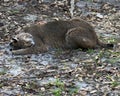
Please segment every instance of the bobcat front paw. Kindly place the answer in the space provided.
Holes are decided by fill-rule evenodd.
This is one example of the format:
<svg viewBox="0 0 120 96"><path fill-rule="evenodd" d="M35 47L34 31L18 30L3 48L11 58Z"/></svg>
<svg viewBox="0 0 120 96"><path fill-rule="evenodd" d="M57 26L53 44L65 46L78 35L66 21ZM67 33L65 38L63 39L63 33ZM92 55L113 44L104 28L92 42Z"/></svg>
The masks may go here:
<svg viewBox="0 0 120 96"><path fill-rule="evenodd" d="M29 48L16 50L12 50L12 54L15 55L22 55L31 54L35 51L30 48L32 47ZM34 49L34 48L33 47L33 49Z"/></svg>
<svg viewBox="0 0 120 96"><path fill-rule="evenodd" d="M21 50L12 50L12 55L24 55L25 54L24 50L20 49Z"/></svg>

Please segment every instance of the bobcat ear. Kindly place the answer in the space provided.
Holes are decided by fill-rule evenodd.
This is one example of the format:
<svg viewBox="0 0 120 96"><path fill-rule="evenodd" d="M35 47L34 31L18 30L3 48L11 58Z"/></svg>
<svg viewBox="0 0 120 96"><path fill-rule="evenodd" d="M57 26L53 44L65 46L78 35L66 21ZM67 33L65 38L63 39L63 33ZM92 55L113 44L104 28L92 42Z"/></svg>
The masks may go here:
<svg viewBox="0 0 120 96"><path fill-rule="evenodd" d="M17 38L12 38L12 39L14 43L18 42Z"/></svg>

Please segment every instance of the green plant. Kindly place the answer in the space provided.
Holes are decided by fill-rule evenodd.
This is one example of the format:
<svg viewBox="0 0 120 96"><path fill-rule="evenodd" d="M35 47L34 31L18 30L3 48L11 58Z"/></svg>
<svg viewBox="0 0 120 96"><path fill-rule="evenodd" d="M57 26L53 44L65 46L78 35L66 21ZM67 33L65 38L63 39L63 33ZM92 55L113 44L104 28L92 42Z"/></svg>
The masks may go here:
<svg viewBox="0 0 120 96"><path fill-rule="evenodd" d="M101 58L103 58L104 52L102 49L95 57L94 59L97 64L99 61L101 61Z"/></svg>
<svg viewBox="0 0 120 96"><path fill-rule="evenodd" d="M55 86L56 86L60 88L63 88L64 87L64 83L58 79L54 82Z"/></svg>
<svg viewBox="0 0 120 96"><path fill-rule="evenodd" d="M111 38L107 40L109 44L110 43L116 43L117 41L117 39L111 37Z"/></svg>
<svg viewBox="0 0 120 96"><path fill-rule="evenodd" d="M95 51L93 49L89 49L88 48L87 53L93 53Z"/></svg>
<svg viewBox="0 0 120 96"><path fill-rule="evenodd" d="M6 74L6 72L7 70L3 68L4 69L0 69L0 75L2 75Z"/></svg>
<svg viewBox="0 0 120 96"><path fill-rule="evenodd" d="M58 56L62 54L63 50L59 48L55 50L55 55Z"/></svg>
<svg viewBox="0 0 120 96"><path fill-rule="evenodd" d="M113 81L111 84L112 87L116 87L116 86L120 85L120 82L116 81Z"/></svg>
<svg viewBox="0 0 120 96"><path fill-rule="evenodd" d="M69 93L72 95L77 93L78 92L78 88L76 86L75 88L71 88L69 89Z"/></svg>
<svg viewBox="0 0 120 96"><path fill-rule="evenodd" d="M52 93L56 96L61 96L62 90L61 88L57 88L53 90L52 89Z"/></svg>

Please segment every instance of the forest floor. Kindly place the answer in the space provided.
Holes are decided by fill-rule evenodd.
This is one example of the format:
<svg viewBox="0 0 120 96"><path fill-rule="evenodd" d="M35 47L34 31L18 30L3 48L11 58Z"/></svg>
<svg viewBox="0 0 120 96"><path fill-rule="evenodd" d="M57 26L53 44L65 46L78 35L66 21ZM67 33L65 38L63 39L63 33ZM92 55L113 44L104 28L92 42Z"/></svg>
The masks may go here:
<svg viewBox="0 0 120 96"><path fill-rule="evenodd" d="M49 51L49 52L36 55L35 54L29 55L15 56L7 53L9 50L9 44L11 37L18 33L24 26L37 23L41 21L50 21L56 19L70 19L70 14L69 9L71 8L62 1L56 2L53 0L44 0L44 3L37 2L37 0L21 0L12 0L14 1L6 0L1 0L0 3L0 96L120 96L120 8L120 4L119 0L103 0L105 2L100 2L101 0L93 0L97 2L93 2L90 0L81 1L77 0L76 5L75 3L74 17L80 17L85 20L91 23L94 27L98 35L101 40L107 43L114 43L114 49L96 49L94 50L90 49L84 52L79 49L70 51L61 51L63 50ZM106 3L105 1L110 1Z"/></svg>

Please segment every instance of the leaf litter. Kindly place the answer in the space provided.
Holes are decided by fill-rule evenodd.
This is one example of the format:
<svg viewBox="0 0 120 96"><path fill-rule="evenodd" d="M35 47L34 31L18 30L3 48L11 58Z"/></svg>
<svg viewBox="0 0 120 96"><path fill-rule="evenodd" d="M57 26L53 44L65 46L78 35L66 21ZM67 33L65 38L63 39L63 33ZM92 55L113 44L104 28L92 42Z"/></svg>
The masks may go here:
<svg viewBox="0 0 120 96"><path fill-rule="evenodd" d="M78 16L88 21L94 26L99 38L103 39L103 41L110 43L114 43L115 45L113 49L102 50L98 49L94 50L89 50L84 52L79 49L78 50L66 51L56 50L58 51L51 51L46 53L35 55L14 56L10 54L8 45L11 37L16 34L25 26L30 24L36 23L43 20L48 21L55 18L60 19L69 19L70 17L69 6L64 1L44 0L42 2L39 0L13 0L12 2L9 0L0 1L1 5L0 6L0 61L0 96L9 96L11 95L16 96L16 95L20 96L24 95L33 96L88 96L119 96L120 94L119 89L120 91L120 39L120 5L119 7L120 2L116 0L104 0L104 2L99 2L103 0L83 1L77 0L76 1L74 12L73 16Z"/></svg>

